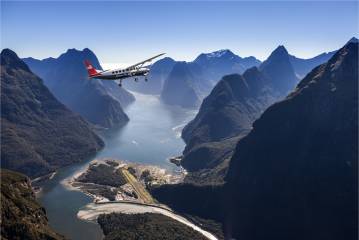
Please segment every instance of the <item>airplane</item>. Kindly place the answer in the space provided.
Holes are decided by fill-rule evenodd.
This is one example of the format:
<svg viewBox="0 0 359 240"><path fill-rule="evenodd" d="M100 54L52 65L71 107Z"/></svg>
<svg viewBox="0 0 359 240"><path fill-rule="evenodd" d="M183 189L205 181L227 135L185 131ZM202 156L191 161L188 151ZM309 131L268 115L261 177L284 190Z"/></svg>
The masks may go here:
<svg viewBox="0 0 359 240"><path fill-rule="evenodd" d="M159 57L165 54L166 53L162 53L138 63L135 64L126 68L122 68L106 70L101 70L95 69L89 60L84 61L86 68L88 72L88 77L91 79L114 80L118 80L120 81L118 84L121 88L122 84L122 80L126 78L136 77L134 79L137 83L138 79L137 76L145 76L145 81L148 81L147 76L149 72L150 71L149 66L143 66L145 63L150 62L154 59Z"/></svg>

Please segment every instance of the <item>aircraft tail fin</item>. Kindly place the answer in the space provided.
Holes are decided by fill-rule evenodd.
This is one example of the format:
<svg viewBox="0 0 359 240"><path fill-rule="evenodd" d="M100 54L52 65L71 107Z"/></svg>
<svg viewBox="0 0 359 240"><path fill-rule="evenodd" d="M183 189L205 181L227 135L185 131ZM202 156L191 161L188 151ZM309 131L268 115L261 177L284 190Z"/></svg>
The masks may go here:
<svg viewBox="0 0 359 240"><path fill-rule="evenodd" d="M98 74L98 72L93 66L90 61L86 60L85 59L84 63L88 72L89 77L93 77L93 76Z"/></svg>

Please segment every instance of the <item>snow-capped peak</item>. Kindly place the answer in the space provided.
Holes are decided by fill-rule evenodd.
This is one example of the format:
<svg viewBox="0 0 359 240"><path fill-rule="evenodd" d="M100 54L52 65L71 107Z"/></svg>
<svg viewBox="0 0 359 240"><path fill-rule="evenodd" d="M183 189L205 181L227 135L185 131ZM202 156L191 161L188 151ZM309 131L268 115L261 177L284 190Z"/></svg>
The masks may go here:
<svg viewBox="0 0 359 240"><path fill-rule="evenodd" d="M207 53L206 56L209 58L217 58L221 57L226 54L229 53L234 54L228 49L224 49L216 51L215 51L211 53Z"/></svg>

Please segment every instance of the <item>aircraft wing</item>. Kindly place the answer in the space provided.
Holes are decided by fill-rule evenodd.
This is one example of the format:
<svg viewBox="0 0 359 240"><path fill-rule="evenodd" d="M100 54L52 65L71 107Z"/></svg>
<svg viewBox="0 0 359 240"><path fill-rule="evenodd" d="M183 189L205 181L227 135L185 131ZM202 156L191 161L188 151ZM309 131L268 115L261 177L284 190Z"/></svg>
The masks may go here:
<svg viewBox="0 0 359 240"><path fill-rule="evenodd" d="M140 62L126 68L128 69L143 65L144 64L148 62L150 62L154 59L159 57L165 54L166 53L161 53L163 54L159 54L155 56L145 60L141 62Z"/></svg>

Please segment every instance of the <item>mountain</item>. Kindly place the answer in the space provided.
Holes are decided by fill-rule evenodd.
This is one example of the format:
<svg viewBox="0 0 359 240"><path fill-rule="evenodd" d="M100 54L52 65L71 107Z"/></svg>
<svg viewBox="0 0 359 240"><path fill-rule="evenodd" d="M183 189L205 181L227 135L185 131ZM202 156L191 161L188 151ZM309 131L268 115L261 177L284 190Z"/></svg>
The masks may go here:
<svg viewBox="0 0 359 240"><path fill-rule="evenodd" d="M187 108L192 108L198 106L200 102L200 98L197 92L195 82L196 84L195 74L192 67L188 64L184 62L177 62L174 66L167 79L164 84L162 92L160 97L162 101L168 104L173 105L178 105Z"/></svg>
<svg viewBox="0 0 359 240"><path fill-rule="evenodd" d="M248 68L259 65L261 62L253 57L242 58L236 55L229 50L220 50L210 53L205 53L201 54L192 62L177 62L170 73L166 79L164 85L161 95L161 99L168 104L190 107L194 107L198 106L198 102L189 102L194 98L200 101L206 96L208 95L218 81L225 75L236 73L243 73ZM191 92L191 99L186 99L187 95L190 90ZM184 83L178 83L182 81Z"/></svg>
<svg viewBox="0 0 359 240"><path fill-rule="evenodd" d="M4 49L1 53L1 148L1 161L2 167L22 172L31 177L37 177L48 173L62 166L68 165L75 162L78 162L95 153L104 145L103 141L92 131L88 123L79 116L69 110L55 98L45 86L40 78L31 72L27 65L12 51L8 49Z"/></svg>
<svg viewBox="0 0 359 240"><path fill-rule="evenodd" d="M337 51L331 51L333 52L323 53L321 54L312 58L306 59L298 58L292 55L289 55L289 58L292 65L298 78L302 79L304 77L314 68L328 61L336 52Z"/></svg>
<svg viewBox="0 0 359 240"><path fill-rule="evenodd" d="M273 101L271 89L267 86L270 80L255 67L253 67L241 75L236 74L224 76L222 80L217 84L208 97L204 99L200 109L194 120L189 123L184 129L182 135L186 142L201 143L211 141L216 141L235 136L242 132L251 128L252 123L259 115L263 108Z"/></svg>
<svg viewBox="0 0 359 240"><path fill-rule="evenodd" d="M124 81L123 84L124 88L134 91L146 94L160 94L162 90L166 78L167 78L171 71L173 67L176 63L172 58L167 57L157 61L151 66L150 71L147 77L148 81L147 82L143 82L140 77L139 82L135 82L130 80L128 81Z"/></svg>
<svg viewBox="0 0 359 240"><path fill-rule="evenodd" d="M30 180L22 174L11 171L2 169L1 172L1 239L25 239L29 240L48 239L57 240L64 239L64 237L56 233L49 227L45 209L36 201L35 195L31 187Z"/></svg>
<svg viewBox="0 0 359 240"><path fill-rule="evenodd" d="M289 55L290 61L298 77L301 79L307 75L311 70L320 65L328 61L337 51L336 50L327 53L323 53L316 56L315 57L306 59L298 58L292 55ZM358 39L354 37L353 37L346 43L358 43Z"/></svg>
<svg viewBox="0 0 359 240"><path fill-rule="evenodd" d="M281 95L286 96L290 91L294 89L294 88L298 82L298 79L295 74L294 69L290 61L289 55L287 51L284 46L280 46L275 49L265 61L261 64L259 68L261 72L271 79L272 79L271 84L273 88Z"/></svg>
<svg viewBox="0 0 359 240"><path fill-rule="evenodd" d="M115 82L111 81L104 81L93 79L89 80L86 69L83 62L86 58L91 61L95 68L102 69L97 58L93 52L87 48L81 51L74 49L70 49L65 53L56 58L49 58L42 60L38 60L31 58L27 58L23 59L33 72L42 78L45 84L59 101L63 103L73 111L78 113L90 122L105 127L111 127L115 125L120 125L125 123L129 120L127 115L123 111L123 107L134 101L134 96L124 89L117 86Z"/></svg>
<svg viewBox="0 0 359 240"><path fill-rule="evenodd" d="M193 178L195 174L201 176L195 182L203 181L204 175L207 182L213 182L224 177L226 173L227 166L234 150L237 142L251 130L253 123L267 107L284 97L285 94L293 89L297 80L289 59L288 54L284 47L278 47L260 67L260 71L256 66L247 70L241 75L236 74L224 76L213 89L209 96L205 98L195 119L188 123L184 128L182 132L182 137L186 143L181 165L190 172L186 179Z"/></svg>
<svg viewBox="0 0 359 240"><path fill-rule="evenodd" d="M296 89L285 100L270 106L253 125L253 130L239 142L232 158L226 179L227 217L227 236L243 240L272 239L344 239L353 240L358 239L358 77L358 43L349 43L341 49L326 63L315 68L299 83Z"/></svg>
<svg viewBox="0 0 359 240"><path fill-rule="evenodd" d="M188 214L213 219L224 224L223 228L226 239L256 240L261 239L307 239L311 240L322 239L344 239L353 240L358 239L358 121L358 43L349 43L341 49L326 63L317 67L302 80L294 91L283 100L269 107L254 124L250 133L239 141L236 147L223 185L172 184L153 187L150 192L158 201L183 214Z"/></svg>
<svg viewBox="0 0 359 240"><path fill-rule="evenodd" d="M205 73L205 78L213 82L214 84L225 75L236 73L243 73L245 70L254 66L259 66L261 62L255 58L251 57L243 58L235 54L231 51L227 49L220 50L210 53L204 53L199 55L194 61L204 69Z"/></svg>
<svg viewBox="0 0 359 240"><path fill-rule="evenodd" d="M358 43L359 42L358 38L354 37L352 37L347 43L347 44L352 43Z"/></svg>

